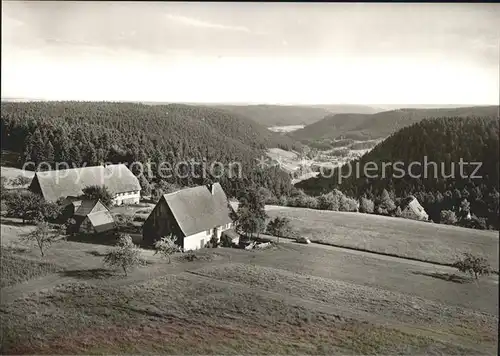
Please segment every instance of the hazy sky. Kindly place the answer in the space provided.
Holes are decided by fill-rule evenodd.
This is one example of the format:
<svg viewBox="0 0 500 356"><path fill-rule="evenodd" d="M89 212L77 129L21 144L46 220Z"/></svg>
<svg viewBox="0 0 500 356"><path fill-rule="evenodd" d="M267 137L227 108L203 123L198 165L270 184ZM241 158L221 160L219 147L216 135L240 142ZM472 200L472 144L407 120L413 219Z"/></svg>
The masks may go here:
<svg viewBox="0 0 500 356"><path fill-rule="evenodd" d="M443 4L421 3L414 4L256 3L172 3L12 2L2 1L2 97L30 98L60 100L109 100L278 103L427 104L499 104L500 8L499 4Z"/></svg>

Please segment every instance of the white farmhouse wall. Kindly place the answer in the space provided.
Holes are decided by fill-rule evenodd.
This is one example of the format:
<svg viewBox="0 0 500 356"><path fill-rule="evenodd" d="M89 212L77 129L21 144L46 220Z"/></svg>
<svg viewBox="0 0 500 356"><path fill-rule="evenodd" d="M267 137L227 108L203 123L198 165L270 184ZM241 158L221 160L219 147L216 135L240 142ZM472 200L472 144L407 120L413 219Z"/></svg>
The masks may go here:
<svg viewBox="0 0 500 356"><path fill-rule="evenodd" d="M186 251L199 249L204 247L207 242L211 239L211 234L207 234L206 230L201 232L184 238L184 250Z"/></svg>
<svg viewBox="0 0 500 356"><path fill-rule="evenodd" d="M114 205L130 204L138 204L140 201L140 191L134 191L130 192L118 193L114 196L113 201Z"/></svg>
<svg viewBox="0 0 500 356"><path fill-rule="evenodd" d="M204 231L198 233L184 238L184 250L186 251L190 250L194 250L202 248L209 242L212 237L215 228ZM221 226L217 226L217 237L219 241L223 231L225 231L231 228L233 224L231 223L226 225Z"/></svg>

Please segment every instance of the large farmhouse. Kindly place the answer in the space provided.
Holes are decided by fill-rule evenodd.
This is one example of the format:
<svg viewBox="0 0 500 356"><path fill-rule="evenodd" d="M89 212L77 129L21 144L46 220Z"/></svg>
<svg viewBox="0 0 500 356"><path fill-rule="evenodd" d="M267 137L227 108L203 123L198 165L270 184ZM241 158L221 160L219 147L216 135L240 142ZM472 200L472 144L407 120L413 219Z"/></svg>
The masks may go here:
<svg viewBox="0 0 500 356"><path fill-rule="evenodd" d="M143 239L146 244L151 244L162 237L172 234L178 238L177 243L185 250L193 250L204 247L207 242L215 235L219 240L223 231L230 229L234 225L230 216L231 210L226 195L219 183L211 185L184 189L169 194L163 195L143 225Z"/></svg>
<svg viewBox="0 0 500 356"><path fill-rule="evenodd" d="M105 185L113 196L113 202L115 205L139 203L141 187L137 178L124 164L117 164L115 165L97 166L40 172L36 172L29 188L30 190L43 196L44 200L55 202L61 198L68 198L73 200L83 194L82 189L88 186L95 185Z"/></svg>

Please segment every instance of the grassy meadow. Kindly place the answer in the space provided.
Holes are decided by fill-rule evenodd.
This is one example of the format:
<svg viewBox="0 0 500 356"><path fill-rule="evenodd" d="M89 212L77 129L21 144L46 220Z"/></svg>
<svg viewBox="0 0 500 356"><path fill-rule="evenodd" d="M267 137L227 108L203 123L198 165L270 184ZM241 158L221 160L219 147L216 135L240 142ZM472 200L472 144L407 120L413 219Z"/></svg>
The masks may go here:
<svg viewBox="0 0 500 356"><path fill-rule="evenodd" d="M485 231L403 219L368 214L326 211L301 208L270 206L267 209L269 217L273 218L277 216L289 218L293 227L297 230L300 235L308 237L311 241L383 253L441 263L452 263L464 252L470 252L483 255L487 258L494 269L498 270L499 263L498 250L499 237L497 231Z"/></svg>

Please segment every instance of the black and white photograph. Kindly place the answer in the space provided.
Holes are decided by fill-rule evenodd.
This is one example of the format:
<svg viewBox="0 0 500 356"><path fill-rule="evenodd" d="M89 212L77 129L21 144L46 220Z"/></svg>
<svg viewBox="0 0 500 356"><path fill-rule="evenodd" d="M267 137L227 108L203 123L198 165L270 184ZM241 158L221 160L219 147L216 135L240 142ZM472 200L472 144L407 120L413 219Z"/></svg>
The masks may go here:
<svg viewBox="0 0 500 356"><path fill-rule="evenodd" d="M499 319L499 243L500 5L496 3L322 2L2 1L1 62L0 355L497 355Z"/></svg>

